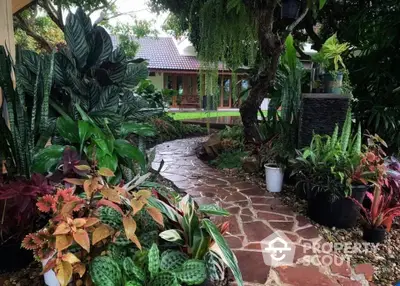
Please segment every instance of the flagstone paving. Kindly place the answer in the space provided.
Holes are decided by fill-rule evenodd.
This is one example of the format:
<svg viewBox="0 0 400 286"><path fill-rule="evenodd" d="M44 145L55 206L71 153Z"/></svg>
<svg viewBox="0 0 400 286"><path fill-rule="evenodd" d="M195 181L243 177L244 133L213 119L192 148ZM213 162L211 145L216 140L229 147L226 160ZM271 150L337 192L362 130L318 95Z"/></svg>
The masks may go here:
<svg viewBox="0 0 400 286"><path fill-rule="evenodd" d="M246 285L250 286L261 285L326 286L336 285L349 286L364 286L373 285L371 281L374 270L371 265L358 265L354 270L346 261L340 266L323 266L321 260L328 261L330 257L343 262L341 258L333 254L326 255L314 253L309 246L313 243L322 243L323 241L317 230L306 217L294 213L291 208L281 203L280 199L256 185L228 175L207 165L196 157L195 148L202 141L206 141L205 137L179 140L164 143L156 146L156 155L152 167L157 170L164 159L164 165L161 171L161 175L172 182L180 190L189 194L200 204L216 203L228 210L232 214L227 218L215 218L216 222L230 220L229 232L226 239L236 256ZM265 266L260 241L277 231L283 232L292 241L295 248L294 263L288 266L274 267ZM312 255L314 264L307 263Z"/></svg>

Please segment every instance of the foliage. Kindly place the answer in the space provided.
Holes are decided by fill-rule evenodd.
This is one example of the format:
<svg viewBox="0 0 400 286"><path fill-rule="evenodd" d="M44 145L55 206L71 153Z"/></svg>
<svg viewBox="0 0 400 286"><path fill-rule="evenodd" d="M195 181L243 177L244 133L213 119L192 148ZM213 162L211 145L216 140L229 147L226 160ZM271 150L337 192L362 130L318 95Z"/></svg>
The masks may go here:
<svg viewBox="0 0 400 286"><path fill-rule="evenodd" d="M15 16L14 26L16 43L20 48L27 50L33 50L37 52L50 52L59 44L64 43L64 35L62 31L52 20L48 15L42 15L44 10L37 8L39 9L26 9Z"/></svg>
<svg viewBox="0 0 400 286"><path fill-rule="evenodd" d="M19 178L8 182L4 178L0 178L0 208L3 215L1 219L0 232L0 240L2 243L6 240L11 239L16 242L24 237L28 233L33 230L37 223L39 218L35 205L38 197L51 194L54 190L54 187L50 185L45 177L39 174L33 174L30 180L23 178ZM7 218L3 217L6 213Z"/></svg>
<svg viewBox="0 0 400 286"><path fill-rule="evenodd" d="M329 38L325 42L319 52L313 56L313 60L320 64L325 70L330 71L335 71L335 72L339 71L339 65L340 63L341 69L347 69L345 65L342 58L342 54L349 49L349 43L343 43L341 44L337 38L336 33Z"/></svg>
<svg viewBox="0 0 400 286"><path fill-rule="evenodd" d="M143 103L133 90L141 80L147 77L148 71L145 63L128 60L123 50L119 48L113 50L112 41L106 30L96 24L92 25L90 18L79 8L75 14L71 13L67 16L65 27L65 37L67 45L55 54L55 84L52 89L51 102L52 107L59 113L68 113L73 119L78 119L79 113L75 103L78 103L86 113L99 123L103 123L106 118L112 126L112 129L117 128L122 121L133 120L143 112L149 112L149 110L143 111L139 103Z"/></svg>
<svg viewBox="0 0 400 286"><path fill-rule="evenodd" d="M208 278L217 276L218 270L217 264L224 269L224 262L231 268L239 284L243 286L236 259L221 234L227 230L227 223L217 227L207 219L206 215L229 215L229 213L218 206L210 205L196 206L189 196L181 198L168 191L168 197L139 186L158 185L153 183L144 183L145 178L139 178L127 184L112 185L107 183L109 177L114 175L110 169L78 164L76 168L88 172L79 178L65 178L66 183L76 186L75 194L73 188L59 189L55 196L46 195L37 202L38 210L53 215L47 227L33 234L29 234L23 241L23 247L33 250L40 259L49 258L44 270L54 269L61 285L67 285L72 277L73 281L81 280L87 286L90 280L96 285L199 285ZM78 196L76 192L83 188L83 193ZM160 227L166 229L160 233Z"/></svg>
<svg viewBox="0 0 400 286"><path fill-rule="evenodd" d="M221 139L229 139L234 140L239 142L243 142L244 140L243 126L237 126L229 127L231 126L226 126L225 129L221 130L219 133Z"/></svg>
<svg viewBox="0 0 400 286"><path fill-rule="evenodd" d="M248 152L243 151L239 149L232 148L236 146L234 146L227 148L225 145L224 151L218 155L218 156L215 160L211 161L211 164L214 165L219 169L232 169L239 168L239 170L242 166L242 162L241 159L247 156ZM221 143L223 142L222 140ZM234 150L229 150L232 149Z"/></svg>
<svg viewBox="0 0 400 286"><path fill-rule="evenodd" d="M227 222L217 226L206 217L209 215L219 215L228 216L229 212L216 205L202 205L198 207L191 198L187 195L181 199L179 198L167 199L160 194L160 200L153 205L159 208L162 213L169 218L170 222L173 222L173 228L160 233L160 237L177 246L182 247L187 247L187 253L194 259L205 259L210 255L220 258L213 262L221 266L217 267L208 268L211 277L219 277L215 280L223 280L222 273L217 271L225 264L230 268L238 284L243 285L242 277L238 266L236 257L230 249L222 235L228 230L229 223Z"/></svg>
<svg viewBox="0 0 400 286"><path fill-rule="evenodd" d="M100 168L107 168L116 173L117 178L132 179L135 173L139 173L146 170L146 159L144 154L135 146L131 145L128 141L121 138L115 138L109 129L104 132L99 128L92 119L83 113L84 120L75 121L66 116L58 118L57 123L57 127L58 133L62 135L66 145L53 145L46 148L36 154L32 166L32 170L42 173L53 173L62 167L64 175L69 172L67 168L75 169L77 173L84 170L76 170L76 161L79 165L81 159L85 161L94 163ZM133 132L143 135L153 129L142 129L146 126L132 124L130 125L124 124L122 132L126 134ZM54 147L58 150L63 150L63 154L53 152ZM135 167L137 163L139 168Z"/></svg>
<svg viewBox="0 0 400 286"><path fill-rule="evenodd" d="M109 185L105 177L110 177L114 175L111 170L104 168L96 169L87 165L80 165L80 169L90 170L83 179L67 179L65 180L83 186L84 194L77 196L72 188L64 189L59 189L55 195L47 195L38 200L37 206L39 210L52 216L47 227L35 233L30 234L23 240L23 247L33 250L36 256L42 259L49 259L45 267L44 272L53 268L61 285L67 285L75 272L84 281L92 280L98 285L108 285L100 283L101 278L93 274L93 267L100 267L97 260L106 259L101 257L101 253L111 246L122 242L132 248L141 250L142 246L137 235L141 232L137 230L138 215L148 214L158 225L163 226L163 217L157 209L150 206L148 200L151 196L151 192L147 190L140 190L130 194L128 185L124 187ZM116 212L118 220L113 227L103 219L102 211L105 208L112 212ZM106 278L103 274L104 279L116 278L119 283L111 285L121 285L121 274L115 273L113 275L108 274ZM107 263L111 265L105 267L114 271L120 271L117 263ZM86 270L90 269L90 273Z"/></svg>
<svg viewBox="0 0 400 286"><path fill-rule="evenodd" d="M359 164L362 150L361 143L361 128L359 127L357 132L351 140L351 113L349 109L340 136L338 134L338 125L335 129L332 136L315 134L309 147L305 147L302 151L298 151L298 157L291 161L294 174L300 177L299 183L304 183L314 194L318 192L329 192L333 198L341 197L349 194L350 190L349 186L346 187L347 179L346 175L348 170Z"/></svg>
<svg viewBox="0 0 400 286"><path fill-rule="evenodd" d="M400 65L400 31L399 20L394 16L400 14L400 2L392 0L376 0L367 5L362 2L352 0L344 2L336 1L327 1L326 7L318 16L318 20L321 24L320 38L325 39L327 35L337 33L338 39L342 42L348 42L354 52L345 56L346 67L349 71L351 82L354 88L352 92L355 99L353 110L356 119L362 123L362 128L368 130L373 134L377 134L386 140L389 147L388 153L398 153L400 144L399 128L400 120L400 100L397 89L400 85L400 73L396 67Z"/></svg>
<svg viewBox="0 0 400 286"><path fill-rule="evenodd" d="M386 157L386 153L382 149L381 145L387 147L386 143L377 135L373 136L368 134L367 141L367 146L364 146L364 149L361 155L359 164L352 166L349 170L348 178L349 184L365 184L363 185L372 184L381 187L388 184L386 177L386 168L384 160L384 157Z"/></svg>
<svg viewBox="0 0 400 286"><path fill-rule="evenodd" d="M380 227L385 220L392 217L399 216L400 214L400 204L398 203L392 206L392 192L388 195L383 194L380 186L375 186L374 193L372 194L366 191L366 196L371 202L371 208L372 209L368 210L361 204L357 200L352 200L358 205L359 205L364 214L364 217L371 228L376 228Z"/></svg>
<svg viewBox="0 0 400 286"><path fill-rule="evenodd" d="M30 178L30 167L33 155L39 150L44 147L51 135L53 129L52 125L48 119L49 115L49 109L48 105L54 72L53 66L54 58L54 54L50 55L38 55L33 52L26 51L21 53L18 58L17 65L14 66L11 58L2 45L0 47L0 84L7 103L8 120L2 117L0 119L0 128L2 135L0 138L0 161L6 160L6 164L7 172L11 175L23 176ZM16 80L16 87L14 88L13 75L15 74Z"/></svg>
<svg viewBox="0 0 400 286"><path fill-rule="evenodd" d="M179 18L174 14L169 14L166 19L162 26L163 31L171 35L176 38L179 38L185 35L186 32L182 27L184 24L181 23L181 19Z"/></svg>
<svg viewBox="0 0 400 286"><path fill-rule="evenodd" d="M299 107L300 107L301 87L301 80L303 75L304 69L303 65L298 58L296 49L295 49L292 35L289 35L285 42L285 50L280 59L280 63L277 72L277 83L274 90L271 95L271 99L269 103L269 109L268 116L269 120L276 120L278 109L281 108L281 117L280 119L288 123L292 123L297 124Z"/></svg>

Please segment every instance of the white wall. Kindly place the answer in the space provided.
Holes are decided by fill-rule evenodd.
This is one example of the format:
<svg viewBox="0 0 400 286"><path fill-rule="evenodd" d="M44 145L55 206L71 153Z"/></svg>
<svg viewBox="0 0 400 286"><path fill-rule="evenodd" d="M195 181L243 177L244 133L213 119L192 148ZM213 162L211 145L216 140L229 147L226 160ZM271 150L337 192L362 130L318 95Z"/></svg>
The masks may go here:
<svg viewBox="0 0 400 286"><path fill-rule="evenodd" d="M155 76L149 76L148 79L150 79L155 87L160 90L163 89L164 89L164 74L156 71Z"/></svg>

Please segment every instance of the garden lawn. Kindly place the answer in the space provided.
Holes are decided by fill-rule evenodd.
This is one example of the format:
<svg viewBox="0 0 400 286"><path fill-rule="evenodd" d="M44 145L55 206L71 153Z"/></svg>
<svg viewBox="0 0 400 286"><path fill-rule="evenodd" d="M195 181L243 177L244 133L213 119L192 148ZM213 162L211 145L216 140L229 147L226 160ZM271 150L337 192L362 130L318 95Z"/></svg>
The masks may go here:
<svg viewBox="0 0 400 286"><path fill-rule="evenodd" d="M240 116L240 115L239 111L212 111L208 112L204 111L197 111L193 112L170 112L167 114L173 118L173 119L178 120L198 119L207 118L217 117L232 116ZM267 115L267 111L264 111L264 115Z"/></svg>

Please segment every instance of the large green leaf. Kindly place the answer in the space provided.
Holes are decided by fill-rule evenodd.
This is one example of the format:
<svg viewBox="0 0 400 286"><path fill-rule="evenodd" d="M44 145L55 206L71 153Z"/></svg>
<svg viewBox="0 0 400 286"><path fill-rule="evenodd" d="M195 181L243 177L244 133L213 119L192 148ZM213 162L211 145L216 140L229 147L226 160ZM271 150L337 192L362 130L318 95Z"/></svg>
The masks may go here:
<svg viewBox="0 0 400 286"><path fill-rule="evenodd" d="M87 57L89 53L90 49L86 39L85 30L78 17L72 13L69 13L66 20L65 29L64 34L65 32L65 39L70 49L76 60L76 65L82 68L86 65Z"/></svg>
<svg viewBox="0 0 400 286"><path fill-rule="evenodd" d="M231 215L230 214L229 211L228 211L217 205L213 204L204 204L199 206L199 211L204 213L208 215L227 216Z"/></svg>
<svg viewBox="0 0 400 286"><path fill-rule="evenodd" d="M78 127L77 122L74 121L70 118L64 116L57 118L57 124L56 122L57 130L63 138L67 140L71 143L80 143L80 140Z"/></svg>
<svg viewBox="0 0 400 286"><path fill-rule="evenodd" d="M236 280L236 282L239 286L243 286L243 280L242 275L240 271L236 257L219 231L216 225L208 219L204 219L202 222L203 226L211 236L220 250L223 257L224 261L231 270Z"/></svg>
<svg viewBox="0 0 400 286"><path fill-rule="evenodd" d="M98 165L101 169L101 167L107 168L113 171L114 172L116 171L118 164L118 160L116 156L115 155L105 154L104 155L102 154L101 156L97 156L98 161Z"/></svg>
<svg viewBox="0 0 400 286"><path fill-rule="evenodd" d="M141 166L142 170L145 170L146 166L146 162L145 155L135 146L131 145L128 141L122 139L119 139L115 140L115 149L119 156L126 158L132 159L139 163L140 167Z"/></svg>
<svg viewBox="0 0 400 286"><path fill-rule="evenodd" d="M99 94L99 99L96 105L92 106L90 111L108 112L115 113L117 112L119 104L119 94L121 91L120 87L114 86L108 86L102 88L98 90Z"/></svg>
<svg viewBox="0 0 400 286"><path fill-rule="evenodd" d="M159 210L171 220L175 222L179 222L182 220L182 216L173 208L164 202L160 200L153 197L150 197L148 200L149 205L158 209Z"/></svg>
<svg viewBox="0 0 400 286"><path fill-rule="evenodd" d="M148 69L146 64L144 63L132 63L127 66L127 67L123 85L129 88L133 88L137 86L141 80L146 79L148 76Z"/></svg>
<svg viewBox="0 0 400 286"><path fill-rule="evenodd" d="M34 156L33 161L31 168L32 172L44 174L48 172L53 172L57 164L61 161L63 154L63 152L66 146L56 145L52 145L42 150L41 150Z"/></svg>
<svg viewBox="0 0 400 286"><path fill-rule="evenodd" d="M96 28L96 32L97 32L101 35L103 43L103 47L101 55L100 55L99 59L101 62L109 58L110 57L113 50L113 47L110 35L106 32L106 30L102 27L97 26Z"/></svg>
<svg viewBox="0 0 400 286"><path fill-rule="evenodd" d="M152 137L157 135L157 130L153 125L144 123L128 122L126 122L121 125L120 136L123 137L127 136L128 134L133 133L143 137Z"/></svg>

